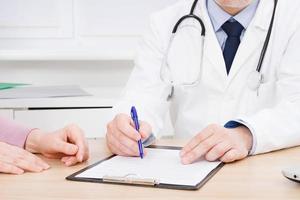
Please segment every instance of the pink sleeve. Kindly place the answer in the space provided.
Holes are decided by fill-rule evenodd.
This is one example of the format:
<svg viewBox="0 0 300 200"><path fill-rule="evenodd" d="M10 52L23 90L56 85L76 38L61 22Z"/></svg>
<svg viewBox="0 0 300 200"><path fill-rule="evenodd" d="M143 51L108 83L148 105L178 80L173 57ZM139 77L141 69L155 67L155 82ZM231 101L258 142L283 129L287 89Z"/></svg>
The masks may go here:
<svg viewBox="0 0 300 200"><path fill-rule="evenodd" d="M29 133L30 133L32 129L24 126L13 121L0 117L0 141L3 142L16 146L21 147L19 148L24 148L25 142Z"/></svg>

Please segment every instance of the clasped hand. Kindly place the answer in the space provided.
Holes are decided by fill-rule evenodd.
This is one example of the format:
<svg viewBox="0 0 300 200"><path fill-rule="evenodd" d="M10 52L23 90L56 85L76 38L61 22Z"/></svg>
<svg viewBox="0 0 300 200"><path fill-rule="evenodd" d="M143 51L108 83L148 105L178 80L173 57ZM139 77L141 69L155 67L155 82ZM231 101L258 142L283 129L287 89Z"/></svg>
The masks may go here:
<svg viewBox="0 0 300 200"><path fill-rule="evenodd" d="M85 161L89 158L89 151L87 142L84 136L83 132L78 126L74 125L69 125L62 129L56 131L52 133L45 133L38 129L33 130L28 136L25 145L24 149L1 142L0 143L0 172L4 173L17 174L21 174L27 171L30 172L40 172L51 167L43 160L33 153L38 153L48 158L58 158L67 166L75 165L77 163Z"/></svg>

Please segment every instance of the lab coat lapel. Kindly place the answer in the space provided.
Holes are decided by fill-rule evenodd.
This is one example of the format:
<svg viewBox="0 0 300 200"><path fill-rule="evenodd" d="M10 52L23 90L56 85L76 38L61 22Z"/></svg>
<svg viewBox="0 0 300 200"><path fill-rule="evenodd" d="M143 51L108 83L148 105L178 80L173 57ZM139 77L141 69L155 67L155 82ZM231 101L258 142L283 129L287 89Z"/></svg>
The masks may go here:
<svg viewBox="0 0 300 200"><path fill-rule="evenodd" d="M219 75L221 76L224 82L227 78L227 75L225 63L223 56L222 50L218 41L215 33L210 19L207 11L206 0L202 0L200 6L200 10L196 12L201 14L200 15L201 19L203 19L206 29L206 33L204 45L204 58L202 59L207 59L212 64L208 66L213 68L215 69L213 70L209 70L218 73L212 76ZM203 66L203 67L207 67L207 66Z"/></svg>
<svg viewBox="0 0 300 200"><path fill-rule="evenodd" d="M228 77L228 86L234 78L238 73L240 69L247 65L247 60L257 51L261 52L267 33L269 26L272 14L274 4L272 0L262 0L259 4L256 15L250 24L246 32L237 52ZM254 71L257 66L252 66Z"/></svg>

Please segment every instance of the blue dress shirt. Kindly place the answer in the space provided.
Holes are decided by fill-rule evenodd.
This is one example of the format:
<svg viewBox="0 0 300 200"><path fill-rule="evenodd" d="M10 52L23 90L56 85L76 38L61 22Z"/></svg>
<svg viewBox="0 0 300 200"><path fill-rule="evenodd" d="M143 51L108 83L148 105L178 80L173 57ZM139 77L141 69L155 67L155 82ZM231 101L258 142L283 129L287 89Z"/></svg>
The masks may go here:
<svg viewBox="0 0 300 200"><path fill-rule="evenodd" d="M253 2L243 10L241 12L234 16L231 15L222 9L215 1L216 0L207 0L207 7L208 13L212 23L217 38L222 49L223 50L224 50L226 39L227 41L227 34L223 31L222 26L225 22L229 20L234 21L238 21L244 28L244 30L241 35L241 41L248 27L252 20L255 15L257 8L259 4L259 0L253 0Z"/></svg>

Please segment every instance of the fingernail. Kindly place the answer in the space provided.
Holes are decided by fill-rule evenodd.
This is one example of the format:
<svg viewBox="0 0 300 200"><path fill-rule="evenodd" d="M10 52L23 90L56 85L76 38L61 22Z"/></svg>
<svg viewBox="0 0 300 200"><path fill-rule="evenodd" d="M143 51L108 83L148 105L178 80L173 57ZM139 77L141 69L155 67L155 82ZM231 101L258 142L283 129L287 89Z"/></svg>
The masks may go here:
<svg viewBox="0 0 300 200"><path fill-rule="evenodd" d="M180 151L180 155L182 158L185 154L185 151L183 150Z"/></svg>
<svg viewBox="0 0 300 200"><path fill-rule="evenodd" d="M182 164L187 165L185 164L189 164L189 162L187 158L185 157L181 159Z"/></svg>
<svg viewBox="0 0 300 200"><path fill-rule="evenodd" d="M24 173L24 170L21 169L17 171L17 175L20 175Z"/></svg>
<svg viewBox="0 0 300 200"><path fill-rule="evenodd" d="M80 155L79 157L79 161L82 162L83 162L83 155Z"/></svg>
<svg viewBox="0 0 300 200"><path fill-rule="evenodd" d="M71 161L67 161L69 162L66 162L66 164L68 167L72 165L73 163Z"/></svg>
<svg viewBox="0 0 300 200"><path fill-rule="evenodd" d="M49 166L46 162L43 166L44 169L46 170L50 168L50 164Z"/></svg>
<svg viewBox="0 0 300 200"><path fill-rule="evenodd" d="M37 171L36 169L37 172L41 172L45 169L42 167L37 167Z"/></svg>
<svg viewBox="0 0 300 200"><path fill-rule="evenodd" d="M73 158L71 157L69 157L65 160L65 164L67 162L71 162L69 161Z"/></svg>
<svg viewBox="0 0 300 200"><path fill-rule="evenodd" d="M67 159L67 157L64 157L60 160L63 162L65 162Z"/></svg>
<svg viewBox="0 0 300 200"><path fill-rule="evenodd" d="M148 137L147 136L147 134L143 132L140 132L141 136L144 138Z"/></svg>

